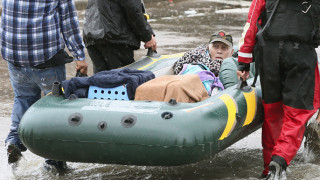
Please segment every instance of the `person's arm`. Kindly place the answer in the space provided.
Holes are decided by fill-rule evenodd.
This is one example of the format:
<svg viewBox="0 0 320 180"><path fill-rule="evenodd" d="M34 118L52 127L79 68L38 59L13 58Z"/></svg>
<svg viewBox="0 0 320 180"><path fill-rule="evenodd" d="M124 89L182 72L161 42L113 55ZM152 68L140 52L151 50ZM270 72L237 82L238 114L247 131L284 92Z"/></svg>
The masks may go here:
<svg viewBox="0 0 320 180"><path fill-rule="evenodd" d="M152 37L150 41L145 42L145 46L144 44L145 49L152 48L152 50L155 50L153 51L157 50L157 43L154 32L153 31L149 23L147 21L147 29L151 29L148 31L152 32Z"/></svg>
<svg viewBox="0 0 320 180"><path fill-rule="evenodd" d="M259 16L265 9L265 0L253 0L250 7L246 24L245 25L243 31L242 36L240 39L239 43L238 62L247 63L251 63L252 61L252 54L253 48L256 42L256 36L258 29L256 24Z"/></svg>
<svg viewBox="0 0 320 180"><path fill-rule="evenodd" d="M220 71L219 74L219 78L223 85L225 89L238 83L237 70L237 66L235 60L232 58L226 58L228 59L224 59L221 65Z"/></svg>
<svg viewBox="0 0 320 180"><path fill-rule="evenodd" d="M73 0L61 0L58 7L60 20L60 28L66 45L68 49L72 54L74 57L76 61L76 70L80 70L81 74L87 74L87 64L85 60L84 45L80 32L80 28L79 27L77 14L74 2Z"/></svg>
<svg viewBox="0 0 320 180"><path fill-rule="evenodd" d="M249 76L250 66L250 64L252 61L252 57L253 48L256 42L256 35L258 30L256 24L258 19L260 15L265 9L265 0L253 0L250 7L246 24L243 31L242 36L239 42L238 62L239 62L238 71L237 73L238 77L242 77L245 81Z"/></svg>
<svg viewBox="0 0 320 180"><path fill-rule="evenodd" d="M152 46L156 47L156 42L154 36L155 36L153 31L151 27L148 23L145 17L142 9L142 5L141 0L119 0L121 5L125 11L128 22L130 26L133 30L135 34L139 37L141 41L148 43L148 44L144 47L149 48L151 44Z"/></svg>

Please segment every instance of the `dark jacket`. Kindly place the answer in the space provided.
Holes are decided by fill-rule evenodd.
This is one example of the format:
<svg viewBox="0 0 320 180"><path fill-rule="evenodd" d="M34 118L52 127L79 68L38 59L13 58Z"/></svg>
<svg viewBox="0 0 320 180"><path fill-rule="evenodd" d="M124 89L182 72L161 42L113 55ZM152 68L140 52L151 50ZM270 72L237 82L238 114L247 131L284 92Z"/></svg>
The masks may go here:
<svg viewBox="0 0 320 180"><path fill-rule="evenodd" d="M94 44L111 44L119 44L128 45L133 47L133 49L140 49L140 41L146 42L151 40L151 35L154 34L152 28L147 22L144 16L143 10L143 6L141 0L88 0L88 4L85 15L84 26L84 41L87 47Z"/></svg>

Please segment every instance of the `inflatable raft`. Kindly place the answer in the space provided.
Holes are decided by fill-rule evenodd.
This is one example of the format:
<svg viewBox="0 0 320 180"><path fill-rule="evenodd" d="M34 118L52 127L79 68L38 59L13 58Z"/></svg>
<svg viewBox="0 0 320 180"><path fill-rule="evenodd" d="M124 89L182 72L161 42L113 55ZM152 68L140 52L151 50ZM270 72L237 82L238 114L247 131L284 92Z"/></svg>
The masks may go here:
<svg viewBox="0 0 320 180"><path fill-rule="evenodd" d="M19 136L24 145L32 152L45 158L64 161L112 164L161 166L173 166L194 163L211 157L261 127L263 118L260 85L254 88L240 89L233 86L203 101L196 103L185 103L149 101L105 100L81 98L67 99L61 94L60 90L44 97L31 106L22 118L19 129ZM175 55L145 56L140 60L126 67L129 68L153 71L157 77L166 74L172 74L172 64L184 54L173 54ZM55 87L61 88L56 83Z"/></svg>

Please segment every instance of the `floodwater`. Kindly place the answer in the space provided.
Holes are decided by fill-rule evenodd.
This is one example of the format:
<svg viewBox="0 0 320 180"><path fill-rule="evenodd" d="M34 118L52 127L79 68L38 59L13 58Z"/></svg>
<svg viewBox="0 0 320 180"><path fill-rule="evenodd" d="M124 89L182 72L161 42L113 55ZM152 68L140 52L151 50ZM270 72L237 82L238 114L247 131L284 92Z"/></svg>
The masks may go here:
<svg viewBox="0 0 320 180"><path fill-rule="evenodd" d="M0 180L23 179L224 179L228 180L233 179L257 179L261 172L263 167L260 135L261 137L261 129L255 132L210 159L197 163L184 166L168 167L131 166L98 164L76 163L68 163L69 170L63 174L59 174L52 172L48 173L42 169L43 158L37 156L28 151L23 154L23 158L20 162L18 168L14 171L7 164L7 158L4 145L4 141L8 133L10 124L10 117L13 101L13 95L12 90L8 76L6 61L0 60L0 101L1 105L0 112ZM233 35L235 45L239 40L249 7L251 1L231 0L199 0L195 1L187 0L173 0L173 4L166 0L145 0L147 11L150 16L150 23L155 31L158 44L158 54L168 54L182 52L189 50L200 44L208 41L212 33L218 30L223 29L229 32ZM308 153L307 149L301 147L297 155L292 162L288 169L288 179L307 180L315 180L320 179L320 165L319 156ZM76 0L81 26L83 22L84 10L86 6L86 0ZM74 63L67 64L67 79L75 76ZM142 49L135 52L135 58L138 59L147 53L146 49ZM89 75L92 75L92 67L89 57L87 57L89 65Z"/></svg>

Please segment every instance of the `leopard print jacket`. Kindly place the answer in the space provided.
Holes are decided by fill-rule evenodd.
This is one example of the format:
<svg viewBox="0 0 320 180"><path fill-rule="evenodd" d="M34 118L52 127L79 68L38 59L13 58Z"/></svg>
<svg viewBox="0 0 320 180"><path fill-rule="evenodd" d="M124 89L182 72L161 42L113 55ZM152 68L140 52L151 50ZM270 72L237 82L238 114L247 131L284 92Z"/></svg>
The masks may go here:
<svg viewBox="0 0 320 180"><path fill-rule="evenodd" d="M192 50L190 51L185 53L179 60L175 62L173 66L174 74L179 74L182 69L184 64L201 64L206 65L218 78L219 71L221 66L222 60L212 60L207 52L208 50L208 45L204 44L203 44Z"/></svg>

